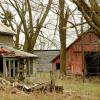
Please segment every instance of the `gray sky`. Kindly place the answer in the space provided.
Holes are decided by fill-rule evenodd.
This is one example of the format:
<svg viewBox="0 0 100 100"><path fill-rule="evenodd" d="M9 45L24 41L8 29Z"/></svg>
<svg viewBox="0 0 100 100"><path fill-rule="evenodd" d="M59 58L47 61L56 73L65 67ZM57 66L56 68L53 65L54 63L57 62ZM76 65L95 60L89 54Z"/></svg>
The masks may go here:
<svg viewBox="0 0 100 100"><path fill-rule="evenodd" d="M45 27L46 25L46 28L42 28L40 34L41 36L43 33L44 37L49 38L49 40L51 40L52 42L49 41L49 43L47 39L43 39L43 38L39 36L36 44L36 49L40 49L38 48L45 49L57 49L55 48L59 49L60 45L59 39L58 26L56 31L55 32L55 28L57 20L57 15L51 11L50 11L48 16L44 24ZM74 41L76 37L75 30L76 29L67 29L67 33L65 34L67 34L67 38L66 43L68 45L73 41ZM73 13L75 14L74 16L77 23L80 23L80 17L81 17L79 12L77 10ZM70 9L73 10L74 10L76 6L71 2L68 0L66 0L67 4L66 3L66 8L68 5ZM7 5L7 9L11 10L13 13L14 14L16 14L16 22L17 20L18 24L20 20L18 14L17 15L14 9L10 6L8 7ZM33 11L33 23L35 23L35 21L36 21L40 14L39 12ZM24 42L24 35L25 34L21 33L20 38L20 43L23 44ZM42 4L43 2L46 6L48 0L38 0L36 1L34 0L35 2L42 1ZM69 21L73 22L74 23L73 19L70 15ZM58 10L56 3L54 7L52 4L52 8L53 6L56 10L57 8ZM39 6L37 5L33 5L33 8L37 8ZM57 3L58 0L55 0L52 2ZM26 19L28 18L27 14L25 15ZM80 31L80 27L76 27L78 28L78 31ZM68 27L72 25L68 23ZM1 1L3 2L3 0L0 0ZM41 42L42 44L39 43ZM48 23L50 24L47 24Z"/></svg>

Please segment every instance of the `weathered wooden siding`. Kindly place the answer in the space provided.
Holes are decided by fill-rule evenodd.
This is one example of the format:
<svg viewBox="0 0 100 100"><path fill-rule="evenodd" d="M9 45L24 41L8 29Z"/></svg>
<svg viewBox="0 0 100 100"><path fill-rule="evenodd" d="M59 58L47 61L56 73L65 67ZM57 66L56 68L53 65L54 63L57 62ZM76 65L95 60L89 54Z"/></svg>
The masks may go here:
<svg viewBox="0 0 100 100"><path fill-rule="evenodd" d="M100 51L100 47L97 48L96 45L97 41L100 41L94 34L90 33L84 35L79 39L68 49L67 50L68 55L71 57L71 65L69 61L66 61L66 64L70 64L71 73L76 74L82 75L83 74L82 70L83 71L82 65L84 62L82 60L82 47L84 52L89 51ZM83 44L83 48L82 46ZM69 53L70 52L72 53Z"/></svg>
<svg viewBox="0 0 100 100"><path fill-rule="evenodd" d="M13 41L13 35L6 35L0 34L0 43L7 45L14 46Z"/></svg>
<svg viewBox="0 0 100 100"><path fill-rule="evenodd" d="M39 58L37 59L36 68L37 66L37 71L50 71L52 68L52 64L50 62L55 56L59 54L59 50L34 50L34 52L33 53L37 55Z"/></svg>
<svg viewBox="0 0 100 100"><path fill-rule="evenodd" d="M83 35L82 36L70 45L66 50L67 54L66 52L67 55L66 56L67 60L66 58L66 70L70 70L72 74L77 74L82 75L83 74L83 70L82 66L83 62L82 57L82 47L84 52L93 51L100 51L100 45L98 45L98 42L100 44L100 40L92 33L88 33ZM56 62L57 64L59 62L60 64L60 60L59 55L56 59L55 58L53 62L56 66Z"/></svg>

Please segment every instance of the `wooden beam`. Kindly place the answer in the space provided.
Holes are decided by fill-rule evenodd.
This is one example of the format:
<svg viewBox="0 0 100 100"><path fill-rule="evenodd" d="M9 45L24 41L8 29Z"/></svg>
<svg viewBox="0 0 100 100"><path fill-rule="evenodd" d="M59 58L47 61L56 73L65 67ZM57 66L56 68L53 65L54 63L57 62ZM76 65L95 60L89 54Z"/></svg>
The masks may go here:
<svg viewBox="0 0 100 100"><path fill-rule="evenodd" d="M33 66L34 66L33 62L33 58L30 58L30 71L32 72L30 72L33 76Z"/></svg>
<svg viewBox="0 0 100 100"><path fill-rule="evenodd" d="M7 76L7 69L6 62L6 58L3 58L3 77L6 78Z"/></svg>
<svg viewBox="0 0 100 100"><path fill-rule="evenodd" d="M24 57L24 77L28 76L27 75L26 68L27 70L26 63L26 59Z"/></svg>
<svg viewBox="0 0 100 100"><path fill-rule="evenodd" d="M28 65L29 75L27 76L30 76L30 59L28 57Z"/></svg>
<svg viewBox="0 0 100 100"><path fill-rule="evenodd" d="M13 60L13 77L15 77L15 60Z"/></svg>
<svg viewBox="0 0 100 100"><path fill-rule="evenodd" d="M9 70L9 76L7 77L11 77L11 64L10 60L8 60L8 64Z"/></svg>
<svg viewBox="0 0 100 100"><path fill-rule="evenodd" d="M17 71L17 77L19 77L19 68L20 64L19 63L19 59L18 61L17 64L18 62Z"/></svg>
<svg viewBox="0 0 100 100"><path fill-rule="evenodd" d="M55 90L55 78L56 80L55 76L56 66L54 62L52 65L52 71L50 72L51 80L51 89L54 90Z"/></svg>
<svg viewBox="0 0 100 100"><path fill-rule="evenodd" d="M36 77L36 60L37 59L33 58L33 76Z"/></svg>

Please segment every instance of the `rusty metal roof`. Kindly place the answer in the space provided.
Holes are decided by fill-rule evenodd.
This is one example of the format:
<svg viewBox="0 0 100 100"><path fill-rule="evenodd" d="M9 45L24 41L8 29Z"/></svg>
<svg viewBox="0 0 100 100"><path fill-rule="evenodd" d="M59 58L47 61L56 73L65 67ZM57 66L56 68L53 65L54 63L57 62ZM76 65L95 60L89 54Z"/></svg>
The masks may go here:
<svg viewBox="0 0 100 100"><path fill-rule="evenodd" d="M0 22L0 34L7 35L14 35L16 33L10 29L12 28L7 27L7 26Z"/></svg>
<svg viewBox="0 0 100 100"><path fill-rule="evenodd" d="M15 48L3 45L0 45L0 55L4 57L34 57L35 58L39 56L29 53L19 50L15 49Z"/></svg>

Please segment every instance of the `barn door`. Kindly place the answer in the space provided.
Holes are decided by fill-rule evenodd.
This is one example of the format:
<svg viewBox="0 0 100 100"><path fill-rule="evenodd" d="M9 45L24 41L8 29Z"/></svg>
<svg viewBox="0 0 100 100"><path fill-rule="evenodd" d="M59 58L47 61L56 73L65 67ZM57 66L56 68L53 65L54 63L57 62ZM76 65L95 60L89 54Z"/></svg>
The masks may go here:
<svg viewBox="0 0 100 100"><path fill-rule="evenodd" d="M94 76L99 75L100 75L100 52L85 52L85 62L87 63L85 63L87 75L96 75Z"/></svg>

